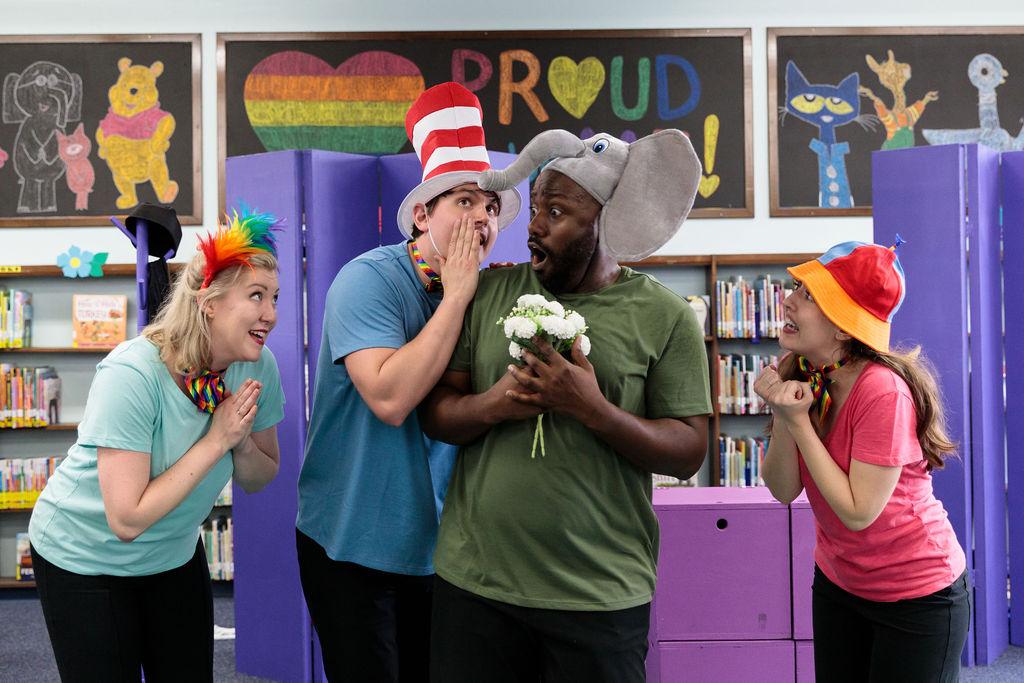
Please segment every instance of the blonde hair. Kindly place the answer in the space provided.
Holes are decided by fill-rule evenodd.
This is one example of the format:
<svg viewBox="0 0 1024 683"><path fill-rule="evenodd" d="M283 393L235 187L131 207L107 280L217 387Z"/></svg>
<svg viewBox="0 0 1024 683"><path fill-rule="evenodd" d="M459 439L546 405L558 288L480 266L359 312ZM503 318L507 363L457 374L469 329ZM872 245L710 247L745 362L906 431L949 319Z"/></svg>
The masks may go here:
<svg viewBox="0 0 1024 683"><path fill-rule="evenodd" d="M949 438L941 392L935 377L936 373L932 364L921 351L921 347L917 346L908 350L893 349L888 352L878 351L855 339L851 339L847 344L846 352L851 359L862 359L877 363L889 369L901 378L911 391L917 419L916 434L929 470L943 467L945 458L955 453L957 445ZM803 376L798 367L797 354L791 352L779 364L778 372L781 379L803 381Z"/></svg>
<svg viewBox="0 0 1024 683"><path fill-rule="evenodd" d="M208 369L212 359L211 337L207 317L204 311L205 304L223 296L237 284L246 268L258 268L276 272L278 266L276 258L268 252L260 252L249 257L249 265L242 264L226 268L215 275L207 288L202 289L205 273L205 257L199 252L178 275L167 299L152 322L142 330L141 334L159 348L160 358L172 368L183 371L189 369Z"/></svg>

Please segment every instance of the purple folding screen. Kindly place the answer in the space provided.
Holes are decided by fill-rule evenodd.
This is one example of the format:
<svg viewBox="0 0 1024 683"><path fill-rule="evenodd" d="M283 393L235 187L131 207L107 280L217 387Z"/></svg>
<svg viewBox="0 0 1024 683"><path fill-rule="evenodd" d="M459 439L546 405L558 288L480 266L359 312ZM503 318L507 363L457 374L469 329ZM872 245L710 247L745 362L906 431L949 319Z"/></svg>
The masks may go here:
<svg viewBox="0 0 1024 683"><path fill-rule="evenodd" d="M308 681L311 667L311 631L299 582L295 549L296 483L302 462L306 430L306 405L303 297L303 239L302 152L286 151L226 159L226 200L229 208L243 202L261 211L271 212L283 221L284 228L278 236L280 294L277 324L267 341L277 360L286 402L284 419L277 428L281 454L280 472L264 491L250 496L235 485L233 501L235 579L234 584L236 637L235 645L236 667L239 672L284 681Z"/></svg>
<svg viewBox="0 0 1024 683"><path fill-rule="evenodd" d="M1001 301L999 255L998 154L973 145L949 145L873 153L872 157L874 242L892 245L898 232L908 243L899 250L907 281L906 299L893 321L893 342L904 347L920 344L937 369L950 433L959 446L959 455L934 475L934 485L968 558L968 570L975 586L973 625L965 651L965 662L987 664L999 656L1008 642L1007 629L1005 515L1002 479L1004 423L1002 398Z"/></svg>
<svg viewBox="0 0 1024 683"><path fill-rule="evenodd" d="M304 157L304 187L306 226L306 289L307 293L309 362L308 379L311 400L315 383L315 375L322 334L324 305L328 290L340 268L354 257L379 246L381 241L378 217L379 199L378 158L370 156L311 150Z"/></svg>
<svg viewBox="0 0 1024 683"><path fill-rule="evenodd" d="M1024 460L1019 450L1024 442L1024 299L1017 287L1024 279L1024 151L1002 154L1003 250L1003 278L1005 285L1005 333L1007 452L1007 515L1009 527L1010 581L1011 606L1010 613L1010 642L1017 646L1024 645Z"/></svg>
<svg viewBox="0 0 1024 683"><path fill-rule="evenodd" d="M279 239L281 291L277 325L268 342L279 363L286 397L285 420L277 427L283 456L278 476L264 492L250 497L237 490L233 512L235 541L236 664L239 672L280 680L305 681L324 679L319 656L298 578L294 529L297 507L297 481L303 457L306 431L306 407L312 396L327 291L340 268L351 259L377 246L402 241L395 219L401 200L420 180L421 168L414 154L378 157L310 150L279 152L228 158L226 168L226 194L229 207L240 201L283 218L286 226ZM527 261L526 237L528 188L525 181L519 188L524 197L524 211L500 236L489 261ZM491 151L496 168L504 168L515 156Z"/></svg>

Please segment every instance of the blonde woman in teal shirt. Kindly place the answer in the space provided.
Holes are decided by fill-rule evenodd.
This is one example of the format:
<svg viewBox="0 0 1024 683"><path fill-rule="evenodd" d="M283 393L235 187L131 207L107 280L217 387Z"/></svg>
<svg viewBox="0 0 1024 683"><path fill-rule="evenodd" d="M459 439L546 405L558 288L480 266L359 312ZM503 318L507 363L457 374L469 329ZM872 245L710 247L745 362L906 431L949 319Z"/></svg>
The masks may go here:
<svg viewBox="0 0 1024 683"><path fill-rule="evenodd" d="M38 499L29 527L37 586L58 669L63 681L139 681L142 670L147 681L212 681L213 655L211 579L198 529L230 477L249 493L262 489L278 473L279 451L275 425L283 418L283 398L276 361L264 342L275 324L278 283L271 215L237 216L199 243L199 252L178 277L168 302L142 335L119 345L97 367L76 441Z"/></svg>

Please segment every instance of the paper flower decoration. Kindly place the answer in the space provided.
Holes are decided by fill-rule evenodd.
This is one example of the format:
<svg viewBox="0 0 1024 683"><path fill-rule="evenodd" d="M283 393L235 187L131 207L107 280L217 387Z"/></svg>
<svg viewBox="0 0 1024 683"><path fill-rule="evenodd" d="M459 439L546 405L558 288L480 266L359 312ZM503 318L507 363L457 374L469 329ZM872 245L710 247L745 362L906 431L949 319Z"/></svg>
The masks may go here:
<svg viewBox="0 0 1024 683"><path fill-rule="evenodd" d="M73 278L80 277L102 277L103 273L102 268L109 254L105 252L96 254L88 251L84 251L73 245L68 250L57 257L57 266L61 268L65 277Z"/></svg>

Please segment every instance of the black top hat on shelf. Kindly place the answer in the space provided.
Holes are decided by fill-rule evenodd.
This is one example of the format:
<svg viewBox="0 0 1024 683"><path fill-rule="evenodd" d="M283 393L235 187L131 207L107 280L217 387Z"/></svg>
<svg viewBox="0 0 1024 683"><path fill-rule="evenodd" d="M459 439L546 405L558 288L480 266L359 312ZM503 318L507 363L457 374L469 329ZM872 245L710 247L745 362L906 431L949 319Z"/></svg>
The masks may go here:
<svg viewBox="0 0 1024 683"><path fill-rule="evenodd" d="M174 257L182 237L182 229L174 209L167 207L145 203L141 203L125 219L122 229L131 240L133 245L137 246L136 231L137 225L140 220L145 221L149 228L148 233L148 255L163 259L168 259Z"/></svg>

